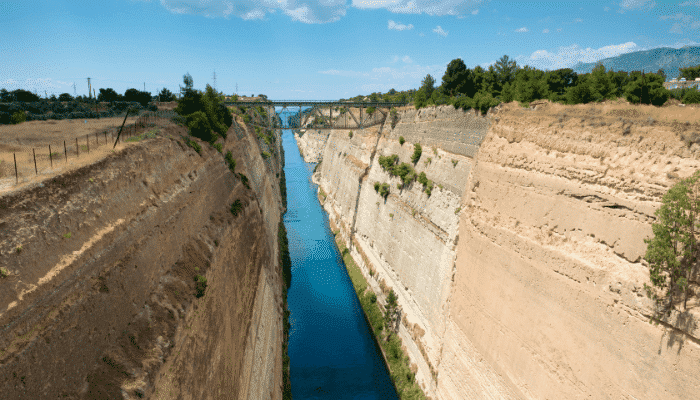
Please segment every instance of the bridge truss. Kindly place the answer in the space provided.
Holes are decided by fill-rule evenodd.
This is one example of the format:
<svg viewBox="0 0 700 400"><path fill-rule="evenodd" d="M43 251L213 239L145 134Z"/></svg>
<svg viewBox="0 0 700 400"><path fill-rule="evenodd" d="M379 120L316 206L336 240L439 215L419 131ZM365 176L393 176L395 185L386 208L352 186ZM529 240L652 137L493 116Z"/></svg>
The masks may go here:
<svg viewBox="0 0 700 400"><path fill-rule="evenodd" d="M385 123L391 112L391 108L405 106L404 102L344 102L338 101L284 100L282 101L249 101L225 102L226 106L233 107L241 107L245 110L252 110L252 114L258 117L257 120L263 121L262 128L271 129L311 129L315 130L338 129L361 129ZM267 118L263 118L258 107L266 109ZM273 118L269 110L274 110L276 118Z"/></svg>

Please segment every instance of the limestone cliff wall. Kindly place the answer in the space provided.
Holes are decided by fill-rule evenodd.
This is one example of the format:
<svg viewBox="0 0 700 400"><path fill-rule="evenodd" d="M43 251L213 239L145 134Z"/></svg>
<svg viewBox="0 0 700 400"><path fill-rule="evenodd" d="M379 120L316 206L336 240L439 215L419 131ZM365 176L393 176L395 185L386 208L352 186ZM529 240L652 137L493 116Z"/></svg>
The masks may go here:
<svg viewBox="0 0 700 400"><path fill-rule="evenodd" d="M332 131L323 144L323 160L314 178L327 196L323 204L379 297L388 287L395 289L404 312L400 333L426 393L439 399L564 398L593 398L682 399L691 397L700 385L695 372L700 356L694 300L689 311L679 310L660 326L648 324L652 306L642 290L649 273L642 259L660 197L680 177L687 176L699 168L698 147L687 139L700 130L696 124L659 121L659 113L676 111L613 104L568 107L544 103L530 109L507 104L483 117L446 107L402 112L397 126L359 131L350 139L345 131ZM377 163L379 155L398 154L402 162L409 162L415 142L423 144L423 155L415 167L436 183L431 197L426 195L418 183L401 191ZM374 191L373 182L390 182L392 190L386 200ZM399 135L407 139L403 146L398 143Z"/></svg>
<svg viewBox="0 0 700 400"><path fill-rule="evenodd" d="M263 160L257 139L247 131L230 130L223 151L231 150L237 162L236 170L249 176L251 190L229 171L220 153L204 143L199 155L178 137L186 133L182 127L166 125L160 137L130 146L94 165L58 177L33 188L0 197L0 265L11 273L0 281L0 397L11 399L76 398L147 398L256 399L281 398L282 366L282 278L278 267L277 226L282 210L278 182L281 159ZM202 298L195 297L195 275L205 275L208 286ZM228 209L235 200L241 200L244 209L235 218Z"/></svg>

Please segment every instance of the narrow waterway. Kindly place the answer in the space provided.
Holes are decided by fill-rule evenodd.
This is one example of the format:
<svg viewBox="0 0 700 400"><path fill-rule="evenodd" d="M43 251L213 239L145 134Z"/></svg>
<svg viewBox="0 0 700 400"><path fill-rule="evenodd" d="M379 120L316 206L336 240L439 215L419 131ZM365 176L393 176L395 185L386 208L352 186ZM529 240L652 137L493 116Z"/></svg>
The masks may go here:
<svg viewBox="0 0 700 400"><path fill-rule="evenodd" d="M288 209L284 217L284 223L288 234L290 255L292 262L292 283L288 293L288 304L291 326L288 348L292 394L294 399L398 399L379 351L373 340L370 329L363 317L362 310L329 228L328 217L317 200L316 187L310 179L315 164L306 164L301 157L293 134L287 129L282 136L285 155L285 169L288 201Z"/></svg>

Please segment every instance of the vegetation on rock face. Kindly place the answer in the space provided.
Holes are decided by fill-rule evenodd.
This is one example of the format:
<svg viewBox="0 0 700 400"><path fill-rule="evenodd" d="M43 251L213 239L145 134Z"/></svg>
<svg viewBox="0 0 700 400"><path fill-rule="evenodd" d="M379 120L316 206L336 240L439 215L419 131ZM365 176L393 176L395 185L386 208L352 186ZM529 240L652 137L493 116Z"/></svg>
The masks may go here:
<svg viewBox="0 0 700 400"><path fill-rule="evenodd" d="M204 297L205 291L208 285L207 280L204 276L200 275L195 275L194 279L195 281L195 296L198 298Z"/></svg>
<svg viewBox="0 0 700 400"><path fill-rule="evenodd" d="M232 203L230 210L233 216L236 217L242 211L243 207L242 203L241 202L239 198Z"/></svg>
<svg viewBox="0 0 700 400"><path fill-rule="evenodd" d="M226 134L233 121L233 118L230 111L224 104L222 94L215 92L211 86L207 84L205 92L201 92L194 89L192 77L188 73L182 78L185 85L183 98L178 103L175 112L184 117L192 135L210 143L214 143L220 134L226 139Z"/></svg>
<svg viewBox="0 0 700 400"><path fill-rule="evenodd" d="M421 156L422 152L422 148L419 142L414 145L414 151L411 157L411 160L414 164L417 163Z"/></svg>
<svg viewBox="0 0 700 400"><path fill-rule="evenodd" d="M405 140L403 136L401 136L400 135L399 140L400 145L403 145L405 142Z"/></svg>
<svg viewBox="0 0 700 400"><path fill-rule="evenodd" d="M390 185L387 183L374 182L374 187L375 191L385 198L389 195Z"/></svg>
<svg viewBox="0 0 700 400"><path fill-rule="evenodd" d="M375 293L368 289L368 283L347 249L336 234L336 242L341 253L348 272L361 305L365 316L382 351L389 367L390 376L396 388L399 399L426 399L425 395L415 379L415 369L411 367L410 359L404 352L402 342L398 335L390 333L397 327L400 320L398 303L395 293L390 290L384 313Z"/></svg>
<svg viewBox="0 0 700 400"><path fill-rule="evenodd" d="M700 170L693 175L675 184L662 198L662 205L655 213L658 222L652 224L653 237L645 240L647 250L644 258L649 264L650 279L651 285L644 284L648 296L655 301L657 308L653 319L658 320L667 316L673 309L675 304L682 302L686 309L691 278L697 267L697 261L700 250L697 238L700 219Z"/></svg>
<svg viewBox="0 0 700 400"><path fill-rule="evenodd" d="M235 174L236 161L233 159L232 155L233 154L229 151L228 150L225 156L225 160L231 172Z"/></svg>

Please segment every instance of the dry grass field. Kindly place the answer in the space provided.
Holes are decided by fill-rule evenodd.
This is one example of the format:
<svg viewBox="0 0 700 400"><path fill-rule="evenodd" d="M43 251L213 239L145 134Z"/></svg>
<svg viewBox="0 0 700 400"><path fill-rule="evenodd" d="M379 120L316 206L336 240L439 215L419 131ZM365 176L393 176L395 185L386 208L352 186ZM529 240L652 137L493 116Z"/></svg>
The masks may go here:
<svg viewBox="0 0 700 400"><path fill-rule="evenodd" d="M60 173L93 163L98 161L113 151L119 151L134 142L124 142L128 138L153 130L154 126L147 126L145 118L136 116L127 118L120 142L113 148L117 133L124 119L123 117L80 120L65 120L31 121L16 125L0 125L0 194L36 183ZM147 121L158 126L172 123L164 119ZM16 156L18 180L15 175L14 157ZM49 157L49 145L53 156ZM34 160L36 156L36 168Z"/></svg>

